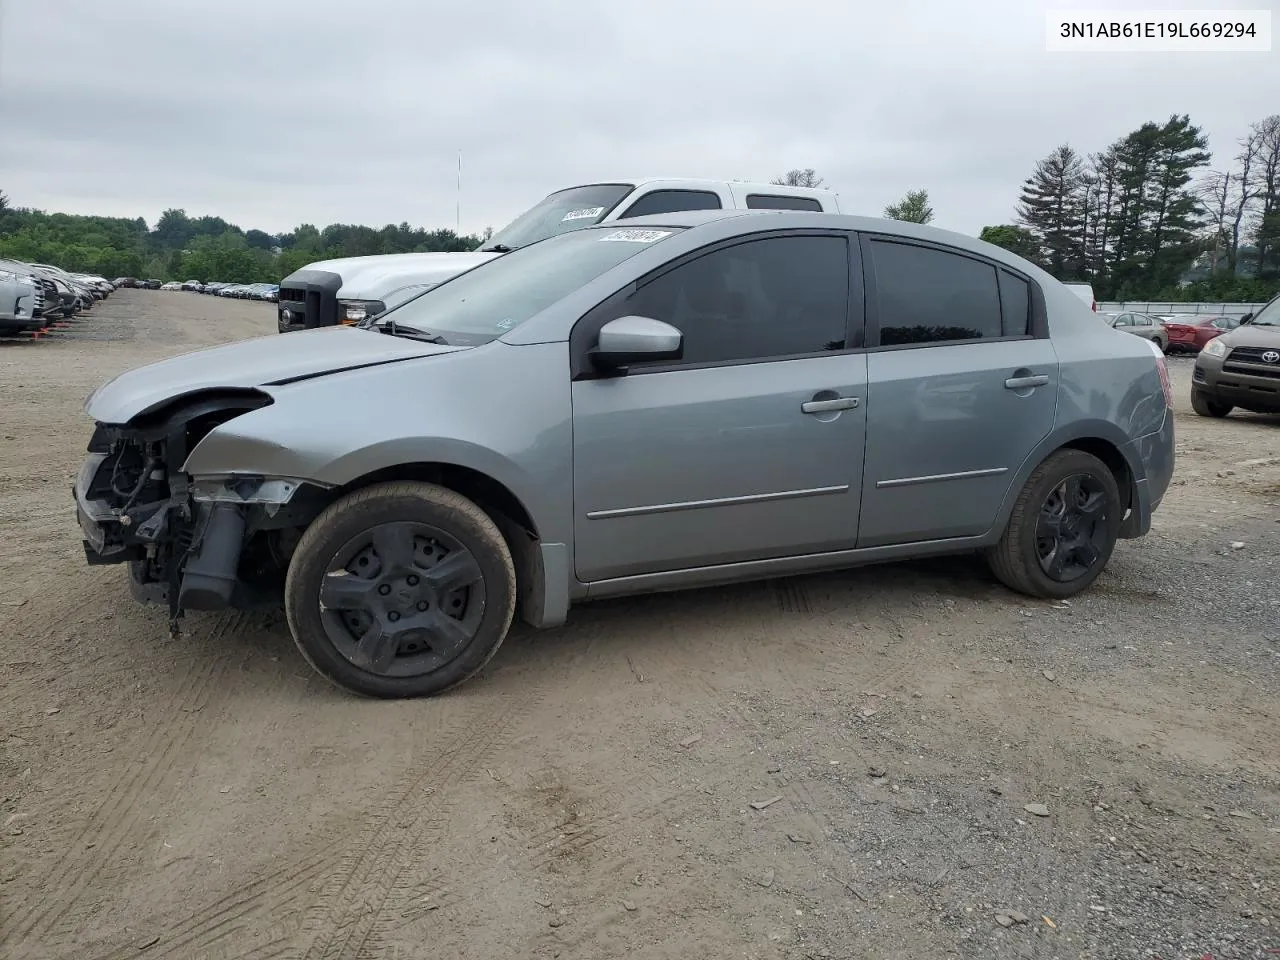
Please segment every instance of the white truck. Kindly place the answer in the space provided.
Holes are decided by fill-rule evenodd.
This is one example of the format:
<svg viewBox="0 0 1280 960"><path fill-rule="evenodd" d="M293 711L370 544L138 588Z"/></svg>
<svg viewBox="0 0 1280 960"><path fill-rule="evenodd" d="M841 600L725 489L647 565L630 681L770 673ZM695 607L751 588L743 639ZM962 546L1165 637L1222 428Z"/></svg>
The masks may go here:
<svg viewBox="0 0 1280 960"><path fill-rule="evenodd" d="M404 301L450 277L510 251L557 234L603 222L656 214L705 209L777 209L840 212L836 193L823 189L735 181L663 178L639 178L579 185L552 193L471 252L416 253L354 257L313 262L282 279L278 297L278 326L281 333L318 327L354 323Z"/></svg>

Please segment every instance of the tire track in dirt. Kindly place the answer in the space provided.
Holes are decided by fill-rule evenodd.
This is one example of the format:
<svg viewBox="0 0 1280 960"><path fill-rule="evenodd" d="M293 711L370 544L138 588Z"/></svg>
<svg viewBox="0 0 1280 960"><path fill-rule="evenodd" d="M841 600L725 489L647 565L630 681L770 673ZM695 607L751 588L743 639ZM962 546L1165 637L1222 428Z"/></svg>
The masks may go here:
<svg viewBox="0 0 1280 960"><path fill-rule="evenodd" d="M148 951L148 956L159 958L267 958L297 954L300 939L306 940L307 928L330 897L336 896L334 876L352 878L354 865L380 827L440 785L434 781L424 786L416 764L413 771L403 774L397 790L345 856L341 854L344 838L324 837L326 852L279 867L265 876L191 914L165 930L158 945ZM461 763L483 734L482 729L443 753ZM458 780L465 779L483 764L483 753L494 753L510 735L502 733L475 757L472 771L463 770ZM108 949L97 960L123 960L137 954L136 945ZM475 732L477 715L488 709L482 705L471 708L458 720L461 727ZM517 713L531 706L536 697L531 695L495 720L501 726L503 716L512 721ZM250 931L261 932L266 927L266 941L247 948L242 936ZM596 650L593 642L574 649L572 656L577 662ZM448 810L440 806L435 821L448 821ZM156 917L151 928L161 928L165 921ZM438 715L429 725L434 728L440 724ZM310 900L311 895L319 895L320 903ZM428 777L438 772L435 768L428 770ZM414 794L414 784L424 788ZM446 712L442 705L434 713Z"/></svg>
<svg viewBox="0 0 1280 960"><path fill-rule="evenodd" d="M59 927L105 868L113 863L151 807L145 800L165 781L175 763L186 753L186 748L203 719L202 712L214 699L226 696L222 682L228 672L229 662L226 658L206 658L192 663L175 694L159 712L161 717L133 761L111 787L96 810L73 837L38 888L47 894L4 920L4 927L15 941L39 940L59 932ZM211 633L214 643L242 621L242 614L225 615Z"/></svg>
<svg viewBox="0 0 1280 960"><path fill-rule="evenodd" d="M335 960L358 957L391 899L406 886L405 872L449 831L451 806L457 801L445 792L475 775L489 758L515 737L514 721L540 701L543 692L535 686L503 698L497 711L488 703L477 703L459 720L466 732L443 747L432 761L425 761L370 822L364 836L349 847L338 868L304 918L301 933L308 946L299 954L307 960Z"/></svg>
<svg viewBox="0 0 1280 960"><path fill-rule="evenodd" d="M524 837L519 851L488 862L484 867L452 882L448 877L431 881L406 894L394 921L383 926L378 937L370 937L367 945L375 948L359 957L377 958L385 947L384 938L392 934L400 935L434 911L457 906L491 885L495 877L512 871L529 872L545 868L557 861L574 858L601 844L664 817L683 817L691 809L688 801L700 795L709 799L732 778L726 774L676 786L663 782L648 770L597 796L600 812L584 819L575 817L560 819ZM593 874L618 873L629 864L647 862L652 858L644 849L623 848L617 855L593 860Z"/></svg>
<svg viewBox="0 0 1280 960"><path fill-rule="evenodd" d="M807 583L801 578L788 578L782 580L774 581L775 596L780 610L787 613L800 614L806 614L811 612L810 598Z"/></svg>
<svg viewBox="0 0 1280 960"><path fill-rule="evenodd" d="M163 931L157 944L146 951L151 959L200 957L204 960L219 956L238 957L247 956L290 941L300 922L302 910L286 911L304 898L315 882L338 858L338 853L327 850L314 856L279 867L199 910ZM77 947L75 957L93 956L95 960L124 960L137 956L139 949L135 942L125 946L96 946L104 952L89 953L91 946ZM267 922L267 941L248 953L244 946L224 942L247 929L261 931L264 918ZM156 929L162 926L163 919L154 916L147 923L136 925L144 929Z"/></svg>

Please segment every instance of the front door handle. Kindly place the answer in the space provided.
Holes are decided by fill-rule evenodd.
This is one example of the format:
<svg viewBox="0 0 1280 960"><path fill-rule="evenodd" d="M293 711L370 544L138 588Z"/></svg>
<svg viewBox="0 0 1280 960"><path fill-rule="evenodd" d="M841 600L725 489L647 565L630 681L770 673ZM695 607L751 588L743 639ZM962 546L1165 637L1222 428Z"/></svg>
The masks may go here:
<svg viewBox="0 0 1280 960"><path fill-rule="evenodd" d="M1014 390L1019 390L1043 386L1049 383L1050 378L1046 375L1031 375L1018 377L1009 378L1004 381L1004 385L1007 389Z"/></svg>
<svg viewBox="0 0 1280 960"><path fill-rule="evenodd" d="M838 397L833 399L819 400L813 400L802 403L801 409L804 414L812 414L856 408L859 404L859 397Z"/></svg>

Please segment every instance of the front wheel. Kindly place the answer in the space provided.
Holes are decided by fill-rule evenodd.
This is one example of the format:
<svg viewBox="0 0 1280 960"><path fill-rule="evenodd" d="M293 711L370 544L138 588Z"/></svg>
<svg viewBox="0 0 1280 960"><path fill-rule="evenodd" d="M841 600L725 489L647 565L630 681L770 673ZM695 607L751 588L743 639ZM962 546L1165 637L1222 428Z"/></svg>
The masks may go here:
<svg viewBox="0 0 1280 960"><path fill-rule="evenodd" d="M1192 390L1191 403L1194 412L1203 417L1218 418L1226 417L1233 409L1233 405L1213 400L1199 391Z"/></svg>
<svg viewBox="0 0 1280 960"><path fill-rule="evenodd" d="M1031 474L1018 497L1005 532L998 543L987 551L987 559L996 577L1009 588L1032 597L1060 599L1073 596L1092 584L1109 560L1117 540L1122 519L1122 508L1118 485L1109 468L1097 458L1080 450L1066 449L1053 453Z"/></svg>
<svg viewBox="0 0 1280 960"><path fill-rule="evenodd" d="M516 579L510 550L494 522L475 503L446 488L420 482L390 482L355 491L327 507L305 531L291 559L285 586L285 610L298 650L319 673L349 691L374 697L403 698L435 695L475 675L499 649L512 623L516 599Z"/></svg>

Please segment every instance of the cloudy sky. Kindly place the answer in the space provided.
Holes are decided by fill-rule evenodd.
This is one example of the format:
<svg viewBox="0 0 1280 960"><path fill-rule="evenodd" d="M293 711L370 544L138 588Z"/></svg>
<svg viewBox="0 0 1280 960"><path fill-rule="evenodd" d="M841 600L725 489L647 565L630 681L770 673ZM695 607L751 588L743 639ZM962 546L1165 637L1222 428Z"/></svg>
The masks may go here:
<svg viewBox="0 0 1280 960"><path fill-rule="evenodd" d="M1010 218L1020 184L1037 160L1062 141L1093 152L1146 121L1186 112L1207 131L1217 164L1226 163L1249 123L1280 109L1280 53L1146 54L1047 53L1044 20L1046 8L1135 10L1154 5L1124 0L811 0L803 3L754 0L226 0L0 0L0 187L14 204L60 211L155 218L168 206L278 233L303 222L455 226L457 151L462 150L461 226L465 232L502 225L549 191L575 182L648 175L767 179L792 167L815 167L840 194L843 209L875 215L910 188L928 187L939 225L969 233ZM1217 0L1164 0L1163 7L1230 8ZM1275 8L1277 0L1251 0L1254 7Z"/></svg>

